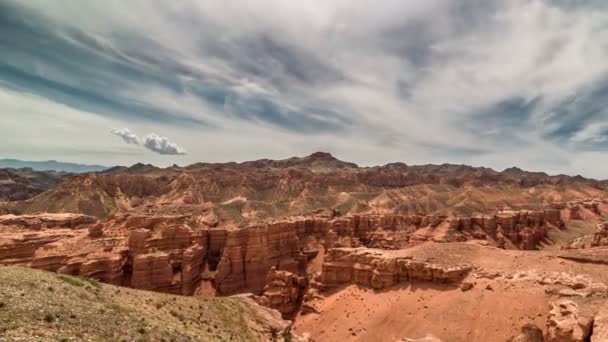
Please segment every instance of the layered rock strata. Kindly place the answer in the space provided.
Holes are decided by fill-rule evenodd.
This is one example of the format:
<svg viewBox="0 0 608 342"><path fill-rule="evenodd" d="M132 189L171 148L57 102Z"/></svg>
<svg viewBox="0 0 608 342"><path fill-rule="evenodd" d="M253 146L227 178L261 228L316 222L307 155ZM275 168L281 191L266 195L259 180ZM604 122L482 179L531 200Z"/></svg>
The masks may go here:
<svg viewBox="0 0 608 342"><path fill-rule="evenodd" d="M94 223L98 220L94 217L80 214L63 214L45 213L47 214L29 215L14 215L10 214L6 215L0 215L0 226L15 226L21 228L31 229L54 228L75 228Z"/></svg>
<svg viewBox="0 0 608 342"><path fill-rule="evenodd" d="M320 280L323 287L327 288L347 284L355 284L373 288L378 290L390 287L400 283L420 281L427 281L441 284L459 282L472 270L472 266L467 264L454 265L433 263L425 260L418 260L399 251L394 252L361 248L337 248L329 251L324 262Z"/></svg>
<svg viewBox="0 0 608 342"><path fill-rule="evenodd" d="M513 246L532 250L550 228L563 226L559 210L502 212L494 216L452 217L425 215L359 215L339 216L333 211L325 211L313 216L301 216L255 224L245 228L213 227L208 224L208 214L199 216L187 215L130 214L109 216L102 224L94 224L95 220L82 215L64 216L64 221L51 220L48 215L19 217L11 217L9 222L38 227L38 222L45 222L39 230L0 232L0 259L4 263L16 263L47 270L92 277L110 283L151 290L183 294L194 294L203 280L209 281L218 294L226 295L242 292L262 293L268 281L268 273L272 267L301 276L306 273L308 264L319 252L318 245L310 246L309 240L319 241L331 253L332 248L366 246L387 249L400 249L429 240L445 242L484 238L502 247L507 239ZM378 264L372 267L361 280L374 288L384 287L407 278L438 281L444 278L448 280L460 270L449 270L405 258ZM86 229L60 229L55 227L79 227L82 222L92 222ZM327 277L331 277L331 265L327 263ZM330 253L330 262L337 255ZM398 276L384 276L387 272Z"/></svg>
<svg viewBox="0 0 608 342"><path fill-rule="evenodd" d="M292 315L297 311L298 307L302 300L307 284L307 279L287 271L280 271L273 267L268 273L267 282L262 295L261 302L266 306L276 309L284 315L288 317Z"/></svg>
<svg viewBox="0 0 608 342"><path fill-rule="evenodd" d="M77 235L77 232L66 229L55 229L51 231L48 230L40 232L29 232L14 234L4 234L0 235L0 260L2 264L25 264L31 262L37 250L45 246L61 240L73 238Z"/></svg>

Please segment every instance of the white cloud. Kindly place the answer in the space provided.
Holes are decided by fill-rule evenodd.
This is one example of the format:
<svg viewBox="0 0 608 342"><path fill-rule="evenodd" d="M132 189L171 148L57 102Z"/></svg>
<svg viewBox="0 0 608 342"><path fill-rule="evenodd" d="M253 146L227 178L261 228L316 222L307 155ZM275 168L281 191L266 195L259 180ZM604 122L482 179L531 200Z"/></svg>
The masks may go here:
<svg viewBox="0 0 608 342"><path fill-rule="evenodd" d="M140 144L140 140L138 136L133 133L127 128L115 128L111 130L111 133L120 137L124 140L123 141L129 144L139 145Z"/></svg>
<svg viewBox="0 0 608 342"><path fill-rule="evenodd" d="M160 136L154 133L149 134L144 138L142 139L132 132L127 128L113 128L111 133L122 138L126 144L141 145L151 151L164 155L183 155L187 154L185 149L175 143L170 141L168 138Z"/></svg>
<svg viewBox="0 0 608 342"><path fill-rule="evenodd" d="M143 143L143 146L150 150L158 153L162 155L185 155L186 151L175 143L171 142L168 138L159 136L159 135L153 133L146 136Z"/></svg>
<svg viewBox="0 0 608 342"><path fill-rule="evenodd" d="M604 142L608 140L608 123L592 123L575 133L570 139L571 141L576 142L586 142L599 143Z"/></svg>

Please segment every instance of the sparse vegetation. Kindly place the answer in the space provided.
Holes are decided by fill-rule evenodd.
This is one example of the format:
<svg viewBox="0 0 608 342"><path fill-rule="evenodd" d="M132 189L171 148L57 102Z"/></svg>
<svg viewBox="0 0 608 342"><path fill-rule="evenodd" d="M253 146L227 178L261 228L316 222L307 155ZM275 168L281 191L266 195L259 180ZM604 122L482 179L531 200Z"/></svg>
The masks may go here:
<svg viewBox="0 0 608 342"><path fill-rule="evenodd" d="M84 283L77 278L75 277L67 276L63 275L59 275L58 278L67 283L73 286L82 287L84 286Z"/></svg>
<svg viewBox="0 0 608 342"><path fill-rule="evenodd" d="M0 305L0 340L51 341L91 340L96 341L175 341L244 341L267 340L263 337L257 337L258 332L266 330L252 327L250 321L261 326L265 320L257 318L251 304L243 299L219 298L205 299L177 296L123 288L119 292L115 286L103 284L84 278L61 275L25 268L0 266L0 287L3 296Z"/></svg>
<svg viewBox="0 0 608 342"><path fill-rule="evenodd" d="M52 323L55 319L55 318L52 314L48 313L44 316L44 320L49 323Z"/></svg>

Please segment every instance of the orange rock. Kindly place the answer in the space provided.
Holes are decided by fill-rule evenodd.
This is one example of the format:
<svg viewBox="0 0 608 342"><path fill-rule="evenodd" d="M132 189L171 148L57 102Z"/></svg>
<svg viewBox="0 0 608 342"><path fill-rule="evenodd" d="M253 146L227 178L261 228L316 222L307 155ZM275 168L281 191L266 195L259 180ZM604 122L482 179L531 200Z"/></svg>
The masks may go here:
<svg viewBox="0 0 608 342"><path fill-rule="evenodd" d="M305 278L287 271L280 271L273 267L272 267L269 272L263 292L263 296L266 300L268 306L281 312L286 318L295 313L302 299L307 282Z"/></svg>
<svg viewBox="0 0 608 342"><path fill-rule="evenodd" d="M344 284L356 284L377 289L381 289L393 286L400 282L409 281L426 281L440 283L458 282L473 268L469 265L459 265L437 264L419 260L403 254L403 251L386 251L372 250L365 248L337 248L329 251L326 257L320 279L321 284L325 287L332 287Z"/></svg>
<svg viewBox="0 0 608 342"><path fill-rule="evenodd" d="M597 228L594 234L593 239L591 245L595 247L598 246L608 246L608 222L604 222L597 225Z"/></svg>
<svg viewBox="0 0 608 342"><path fill-rule="evenodd" d="M91 216L79 214L71 214L63 213L59 214L53 213L43 213L45 214L27 215L0 215L0 225L14 226L32 229L51 228L75 228L94 223L98 220Z"/></svg>
<svg viewBox="0 0 608 342"><path fill-rule="evenodd" d="M547 325L547 332L546 341L551 342L581 342L588 341L591 333L591 328L593 323L591 317L588 317L579 310L578 304L570 300L562 300L551 304L551 310L549 314Z"/></svg>

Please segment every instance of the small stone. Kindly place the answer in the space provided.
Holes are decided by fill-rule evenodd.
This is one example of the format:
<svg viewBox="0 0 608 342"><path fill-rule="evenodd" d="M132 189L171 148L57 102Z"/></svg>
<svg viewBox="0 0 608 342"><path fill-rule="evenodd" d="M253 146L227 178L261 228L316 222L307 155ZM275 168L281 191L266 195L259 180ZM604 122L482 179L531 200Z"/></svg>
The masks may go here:
<svg viewBox="0 0 608 342"><path fill-rule="evenodd" d="M474 286L474 284L470 282L463 282L461 285L461 291L465 292L473 288Z"/></svg>

